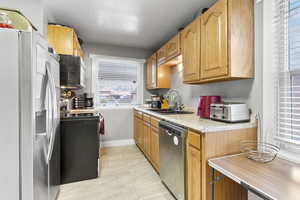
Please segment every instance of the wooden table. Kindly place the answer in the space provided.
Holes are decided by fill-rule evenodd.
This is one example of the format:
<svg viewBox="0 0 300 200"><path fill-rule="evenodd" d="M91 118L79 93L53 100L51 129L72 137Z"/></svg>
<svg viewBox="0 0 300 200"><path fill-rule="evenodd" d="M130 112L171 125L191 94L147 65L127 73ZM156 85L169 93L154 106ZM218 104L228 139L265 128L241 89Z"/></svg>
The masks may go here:
<svg viewBox="0 0 300 200"><path fill-rule="evenodd" d="M219 158L211 159L208 162L211 167L216 170L240 184L252 192L264 199L281 200L296 200L300 199L300 165L289 161L278 158L271 162L267 163L260 163L246 158L245 154L237 154L239 155L227 156Z"/></svg>

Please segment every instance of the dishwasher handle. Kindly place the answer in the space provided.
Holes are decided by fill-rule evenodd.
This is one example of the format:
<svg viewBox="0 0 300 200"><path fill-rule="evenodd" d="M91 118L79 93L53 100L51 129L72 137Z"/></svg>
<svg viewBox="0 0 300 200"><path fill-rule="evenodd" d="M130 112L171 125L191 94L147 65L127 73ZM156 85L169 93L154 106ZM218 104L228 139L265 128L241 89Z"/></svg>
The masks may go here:
<svg viewBox="0 0 300 200"><path fill-rule="evenodd" d="M171 131L167 130L164 131L168 134L166 135L172 136L173 135Z"/></svg>

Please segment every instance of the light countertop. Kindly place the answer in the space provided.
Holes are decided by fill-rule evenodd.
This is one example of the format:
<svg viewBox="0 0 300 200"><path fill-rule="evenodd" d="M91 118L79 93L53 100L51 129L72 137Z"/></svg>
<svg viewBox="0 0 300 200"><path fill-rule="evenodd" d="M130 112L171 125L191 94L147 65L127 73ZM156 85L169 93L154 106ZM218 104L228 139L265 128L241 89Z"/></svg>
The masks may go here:
<svg viewBox="0 0 300 200"><path fill-rule="evenodd" d="M138 107L134 107L134 109L142 112L156 117L162 119L181 125L203 133L226 131L240 129L252 128L257 127L257 126L256 122L254 118L249 122L243 123L227 123L219 122L208 119L201 118L194 113L194 114L162 114L154 112L149 110L145 107L141 106L136 106Z"/></svg>
<svg viewBox="0 0 300 200"><path fill-rule="evenodd" d="M226 176L238 183L241 184L250 190L262 196L266 199L283 200L288 200L299 199L300 193L300 165L289 161L278 158L271 162L267 163L261 163L248 159L245 154L240 154L211 159L208 161L209 165Z"/></svg>

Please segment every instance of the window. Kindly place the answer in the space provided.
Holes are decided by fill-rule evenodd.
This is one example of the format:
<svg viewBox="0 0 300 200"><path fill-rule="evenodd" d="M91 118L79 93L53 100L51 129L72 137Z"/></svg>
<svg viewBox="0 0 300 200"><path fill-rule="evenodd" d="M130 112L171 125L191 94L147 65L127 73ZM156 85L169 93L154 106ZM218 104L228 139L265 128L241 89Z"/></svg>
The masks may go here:
<svg viewBox="0 0 300 200"><path fill-rule="evenodd" d="M139 62L117 59L102 58L98 60L96 68L96 86L95 90L96 104L98 106L104 106L127 105L133 105L138 103L138 89L139 81L138 79L139 69L141 65Z"/></svg>
<svg viewBox="0 0 300 200"><path fill-rule="evenodd" d="M276 12L274 20L275 30L275 51L276 49L275 58L275 64L277 72L276 84L276 89L277 93L276 98L276 121L275 119L276 138L282 144L290 144L290 146L300 146L300 0L275 0L275 12Z"/></svg>

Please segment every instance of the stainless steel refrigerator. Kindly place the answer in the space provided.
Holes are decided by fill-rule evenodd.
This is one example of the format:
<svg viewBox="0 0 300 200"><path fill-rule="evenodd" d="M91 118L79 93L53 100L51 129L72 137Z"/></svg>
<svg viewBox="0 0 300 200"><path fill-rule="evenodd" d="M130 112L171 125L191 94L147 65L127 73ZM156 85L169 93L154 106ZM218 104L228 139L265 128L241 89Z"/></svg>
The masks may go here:
<svg viewBox="0 0 300 200"><path fill-rule="evenodd" d="M59 66L57 57L48 52L48 43L42 36L37 33L25 32L14 30L4 29L0 29L0 120L0 193L1 199L14 200L55 200L59 192L60 176L60 158L59 125L60 121L59 110L60 86L59 77Z"/></svg>

